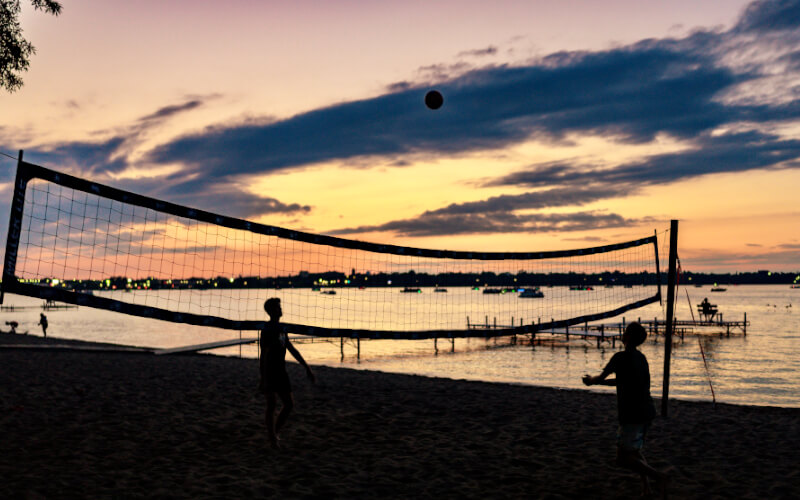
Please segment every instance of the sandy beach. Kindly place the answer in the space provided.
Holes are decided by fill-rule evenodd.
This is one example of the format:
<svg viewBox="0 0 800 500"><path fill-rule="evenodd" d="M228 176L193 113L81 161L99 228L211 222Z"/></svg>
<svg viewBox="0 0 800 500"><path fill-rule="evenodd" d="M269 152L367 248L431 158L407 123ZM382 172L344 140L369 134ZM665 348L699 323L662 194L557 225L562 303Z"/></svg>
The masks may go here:
<svg viewBox="0 0 800 500"><path fill-rule="evenodd" d="M297 408L282 436L283 450L268 448L263 420L264 401L257 393L257 361L204 355L158 356L146 354L7 348L0 349L0 472L3 498L118 498L141 497L198 498L303 497L340 498L638 498L640 485L636 476L613 465L616 404L613 394L420 377L339 368L315 367L319 383L311 386L295 363L290 365ZM800 410L672 401L669 419L656 418L644 452L653 467L674 469L670 498L800 498L800 446ZM0 343L64 343L55 339L3 334Z"/></svg>

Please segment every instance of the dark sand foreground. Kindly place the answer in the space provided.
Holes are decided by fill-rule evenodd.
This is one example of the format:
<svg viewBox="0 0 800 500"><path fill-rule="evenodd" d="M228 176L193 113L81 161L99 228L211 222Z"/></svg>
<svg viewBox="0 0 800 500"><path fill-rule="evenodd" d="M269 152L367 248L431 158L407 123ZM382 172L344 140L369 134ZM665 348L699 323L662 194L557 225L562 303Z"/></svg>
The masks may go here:
<svg viewBox="0 0 800 500"><path fill-rule="evenodd" d="M257 394L257 361L199 355L158 357L147 354L0 349L0 495L4 498L127 497L238 498L265 497L376 498L638 498L639 479L613 465L616 412L614 395L316 367L319 384L311 387L295 364L290 365L297 409L282 437L283 451L268 448L263 423L264 401ZM672 402L670 419L656 419L644 452L654 467L675 467L670 498L800 498L800 410ZM16 336L12 341L43 341L39 338ZM9 335L2 335L0 344L8 344Z"/></svg>

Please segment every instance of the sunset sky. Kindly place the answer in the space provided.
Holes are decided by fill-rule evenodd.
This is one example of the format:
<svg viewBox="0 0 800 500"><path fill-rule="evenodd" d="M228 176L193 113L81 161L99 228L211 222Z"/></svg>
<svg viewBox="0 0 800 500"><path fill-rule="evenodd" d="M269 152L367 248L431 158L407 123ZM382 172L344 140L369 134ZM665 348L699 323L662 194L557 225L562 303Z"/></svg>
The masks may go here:
<svg viewBox="0 0 800 500"><path fill-rule="evenodd" d="M59 18L35 10L24 0L21 27L37 50L19 92L0 91L0 152L14 156L23 148L28 161L124 189L210 211L304 231L384 243L455 250L534 251L593 246L649 236L668 228L670 219L680 219L680 255L684 268L693 271L800 271L800 1L717 0L712 2L639 0L378 2L362 0L330 2L182 1L96 2L65 0ZM0 156L0 234L5 235L15 161ZM435 112L424 107L424 94L433 87L444 94L445 105Z"/></svg>

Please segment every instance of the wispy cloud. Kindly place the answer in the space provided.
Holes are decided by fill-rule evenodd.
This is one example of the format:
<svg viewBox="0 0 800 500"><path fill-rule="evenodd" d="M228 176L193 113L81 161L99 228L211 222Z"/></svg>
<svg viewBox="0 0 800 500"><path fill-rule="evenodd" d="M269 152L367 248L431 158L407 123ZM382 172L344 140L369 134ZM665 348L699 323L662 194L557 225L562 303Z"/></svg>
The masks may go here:
<svg viewBox="0 0 800 500"><path fill-rule="evenodd" d="M620 195L624 187L635 185L640 186L669 183L708 174L735 172L766 168L775 169L800 167L800 140L784 139L772 134L751 131L719 135L703 134L695 138L694 147L685 151L650 156L642 160L627 163L611 168L603 168L576 163L554 162L533 165L508 175L485 182L487 186L519 186L532 187L582 185L598 185L608 190L610 196Z"/></svg>
<svg viewBox="0 0 800 500"><path fill-rule="evenodd" d="M150 114L142 117L137 121L141 122L159 121L187 111L195 109L203 105L204 101L198 98L196 98L180 104L165 106Z"/></svg>
<svg viewBox="0 0 800 500"><path fill-rule="evenodd" d="M611 214L593 211L574 213L518 214L506 211L485 213L445 213L427 212L418 217L393 221L378 225L342 229L328 232L333 235L381 232L392 232L401 236L416 237L470 234L569 232L622 227L626 227L644 222L644 220L629 219L617 214Z"/></svg>
<svg viewBox="0 0 800 500"><path fill-rule="evenodd" d="M452 204L437 210L426 212L426 214L447 215L484 213L491 212L507 212L528 209L537 209L568 206L581 206L597 200L623 194L621 189L603 187L597 188L569 188L551 189L514 195L504 195L492 197L485 200Z"/></svg>
<svg viewBox="0 0 800 500"><path fill-rule="evenodd" d="M458 55L460 57L477 57L492 56L498 54L498 48L494 46L489 46L482 49L476 49L459 52Z"/></svg>
<svg viewBox="0 0 800 500"><path fill-rule="evenodd" d="M130 154L148 132L174 117L180 114L189 112L202 106L207 102L218 97L216 94L207 96L194 96L186 99L179 103L162 107L137 119L131 124L115 130L101 132L107 137L99 141L74 141L43 145L28 150L26 159L73 169L84 175L94 175L119 172L130 166Z"/></svg>
<svg viewBox="0 0 800 500"><path fill-rule="evenodd" d="M252 218L269 214L308 214L312 209L310 205L298 203L285 203L273 197L256 195L243 190L239 184L230 182L219 182L213 185L203 179L196 178L187 180L180 173L166 178L153 178L127 179L116 181L115 185L127 190L139 193L146 193L150 196L209 211L245 218Z"/></svg>

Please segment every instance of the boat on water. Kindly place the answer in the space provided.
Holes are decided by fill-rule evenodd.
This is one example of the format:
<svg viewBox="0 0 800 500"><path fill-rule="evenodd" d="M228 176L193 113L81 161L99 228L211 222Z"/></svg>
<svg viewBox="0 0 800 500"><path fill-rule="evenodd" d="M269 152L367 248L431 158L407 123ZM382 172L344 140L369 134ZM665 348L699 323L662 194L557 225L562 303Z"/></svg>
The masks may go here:
<svg viewBox="0 0 800 500"><path fill-rule="evenodd" d="M493 288L487 287L483 289L483 294L501 294L513 292L517 292L517 289L513 287L507 287Z"/></svg>
<svg viewBox="0 0 800 500"><path fill-rule="evenodd" d="M402 291L401 289L401 293L422 293L421 289L419 288L405 287Z"/></svg>
<svg viewBox="0 0 800 500"><path fill-rule="evenodd" d="M337 292L334 290L325 290L321 292L321 294L332 295L336 295Z"/></svg>
<svg viewBox="0 0 800 500"><path fill-rule="evenodd" d="M519 296L521 298L544 298L544 293L537 287L535 288L527 288L522 291Z"/></svg>
<svg viewBox="0 0 800 500"><path fill-rule="evenodd" d="M311 291L321 291L321 288L318 286L312 286L311 289Z"/></svg>
<svg viewBox="0 0 800 500"><path fill-rule="evenodd" d="M434 289L434 292L439 293L446 293L448 290L445 288L440 288L438 287Z"/></svg>
<svg viewBox="0 0 800 500"><path fill-rule="evenodd" d="M794 289L800 289L800 284L795 284L791 285L791 288Z"/></svg>
<svg viewBox="0 0 800 500"><path fill-rule="evenodd" d="M712 287L711 290L711 292L725 292L727 289L723 287Z"/></svg>
<svg viewBox="0 0 800 500"><path fill-rule="evenodd" d="M585 291L589 291L593 290L593 287L589 286L579 285L575 286L570 286L569 289L572 290Z"/></svg>

